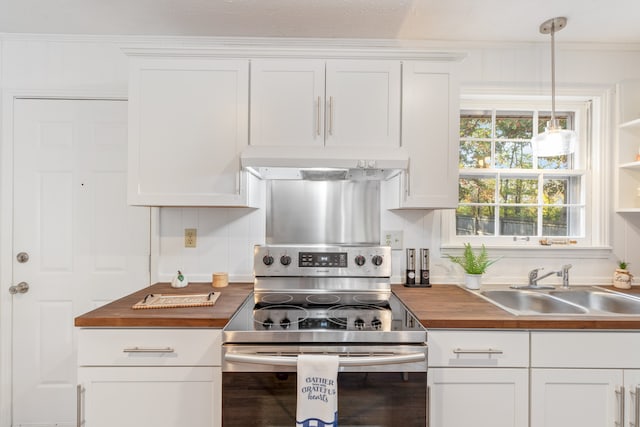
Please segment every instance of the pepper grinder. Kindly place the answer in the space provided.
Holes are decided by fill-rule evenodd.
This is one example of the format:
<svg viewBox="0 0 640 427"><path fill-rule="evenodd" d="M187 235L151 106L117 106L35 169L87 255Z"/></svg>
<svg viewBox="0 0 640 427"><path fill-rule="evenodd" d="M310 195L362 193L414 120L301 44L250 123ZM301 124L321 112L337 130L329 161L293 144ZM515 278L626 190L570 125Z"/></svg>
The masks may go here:
<svg viewBox="0 0 640 427"><path fill-rule="evenodd" d="M425 287L430 287L429 274L429 249L425 248L420 248L421 261L420 280L420 284L425 285Z"/></svg>
<svg viewBox="0 0 640 427"><path fill-rule="evenodd" d="M409 247L406 251L406 278L405 285L415 285L415 249Z"/></svg>

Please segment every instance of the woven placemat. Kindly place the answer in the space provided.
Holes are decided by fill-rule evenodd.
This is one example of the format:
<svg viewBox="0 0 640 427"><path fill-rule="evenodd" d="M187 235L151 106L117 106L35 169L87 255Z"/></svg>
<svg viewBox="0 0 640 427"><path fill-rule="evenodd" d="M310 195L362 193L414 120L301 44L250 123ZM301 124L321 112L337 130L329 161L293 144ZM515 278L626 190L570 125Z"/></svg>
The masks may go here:
<svg viewBox="0 0 640 427"><path fill-rule="evenodd" d="M208 306L213 306L220 295L220 292L211 292L207 294L187 294L183 295L159 294L149 294L142 300L132 306L133 309L174 308Z"/></svg>

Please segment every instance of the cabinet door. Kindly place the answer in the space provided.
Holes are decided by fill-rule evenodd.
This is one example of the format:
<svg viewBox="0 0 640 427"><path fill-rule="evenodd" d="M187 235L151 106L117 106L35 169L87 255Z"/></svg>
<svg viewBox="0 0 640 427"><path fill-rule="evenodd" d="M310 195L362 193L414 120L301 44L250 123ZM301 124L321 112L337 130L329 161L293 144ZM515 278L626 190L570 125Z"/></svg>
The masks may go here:
<svg viewBox="0 0 640 427"><path fill-rule="evenodd" d="M492 368L433 368L428 371L429 395L429 425L441 427L467 427L471 426L512 427L528 427L528 369Z"/></svg>
<svg viewBox="0 0 640 427"><path fill-rule="evenodd" d="M402 119L402 146L408 150L410 159L409 168L398 184L401 186L399 208L456 208L458 203L459 91L458 84L454 68L455 64L408 61L403 64Z"/></svg>
<svg viewBox="0 0 640 427"><path fill-rule="evenodd" d="M288 146L292 145L313 146L324 146L324 108L325 64L323 60L252 60L251 65L251 145Z"/></svg>
<svg viewBox="0 0 640 427"><path fill-rule="evenodd" d="M623 370L626 399L625 404L625 426L634 427L640 427L640 370Z"/></svg>
<svg viewBox="0 0 640 427"><path fill-rule="evenodd" d="M142 426L165 427L185 426L194 427L216 427L221 425L221 368L201 367L91 367L79 369L79 382L81 386L78 417L78 424L87 427L138 427Z"/></svg>
<svg viewBox="0 0 640 427"><path fill-rule="evenodd" d="M229 206L247 205L246 177L241 176L239 153L248 143L248 72L249 64L247 60L225 60L194 58L165 59L161 58L133 58L131 64L129 107L129 146L128 195L130 204L150 205Z"/></svg>
<svg viewBox="0 0 640 427"><path fill-rule="evenodd" d="M570 426L593 427L611 426L621 421L620 409L622 404L618 392L623 382L622 370L588 369L531 369L531 427L563 427Z"/></svg>
<svg viewBox="0 0 640 427"><path fill-rule="evenodd" d="M365 149L372 146L383 147L398 147L400 143L400 117L401 65L398 61L348 60L331 60L326 63L326 146L356 146Z"/></svg>

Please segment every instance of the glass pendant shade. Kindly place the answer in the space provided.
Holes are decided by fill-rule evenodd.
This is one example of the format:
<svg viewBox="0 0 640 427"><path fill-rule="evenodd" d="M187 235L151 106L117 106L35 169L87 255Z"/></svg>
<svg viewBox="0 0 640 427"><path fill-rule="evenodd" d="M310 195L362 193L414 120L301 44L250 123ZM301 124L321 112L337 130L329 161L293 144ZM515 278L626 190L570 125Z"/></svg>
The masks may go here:
<svg viewBox="0 0 640 427"><path fill-rule="evenodd" d="M532 138L532 148L538 157L552 157L570 154L574 152L577 138L575 132L560 128L557 120L547 121L547 126L544 132Z"/></svg>

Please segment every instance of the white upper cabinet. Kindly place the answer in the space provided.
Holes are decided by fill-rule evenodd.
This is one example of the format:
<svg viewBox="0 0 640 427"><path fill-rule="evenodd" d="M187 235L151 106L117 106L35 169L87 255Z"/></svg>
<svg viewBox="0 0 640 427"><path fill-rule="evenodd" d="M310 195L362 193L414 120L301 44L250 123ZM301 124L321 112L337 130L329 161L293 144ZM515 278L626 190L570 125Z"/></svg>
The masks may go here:
<svg viewBox="0 0 640 427"><path fill-rule="evenodd" d="M398 147L400 143L401 62L397 60L373 60L271 59L258 59L251 62L251 145L293 146L390 147Z"/></svg>
<svg viewBox="0 0 640 427"><path fill-rule="evenodd" d="M135 205L170 206L252 206L253 178L240 170L239 154L248 142L249 61L236 59L149 57L131 57L129 97L129 129L128 202Z"/></svg>
<svg viewBox="0 0 640 427"><path fill-rule="evenodd" d="M402 145L409 153L410 163L407 171L390 184L392 198L389 208L456 208L458 201L458 158L459 136L459 85L456 73L457 62L415 61L407 61L403 63L402 84Z"/></svg>

